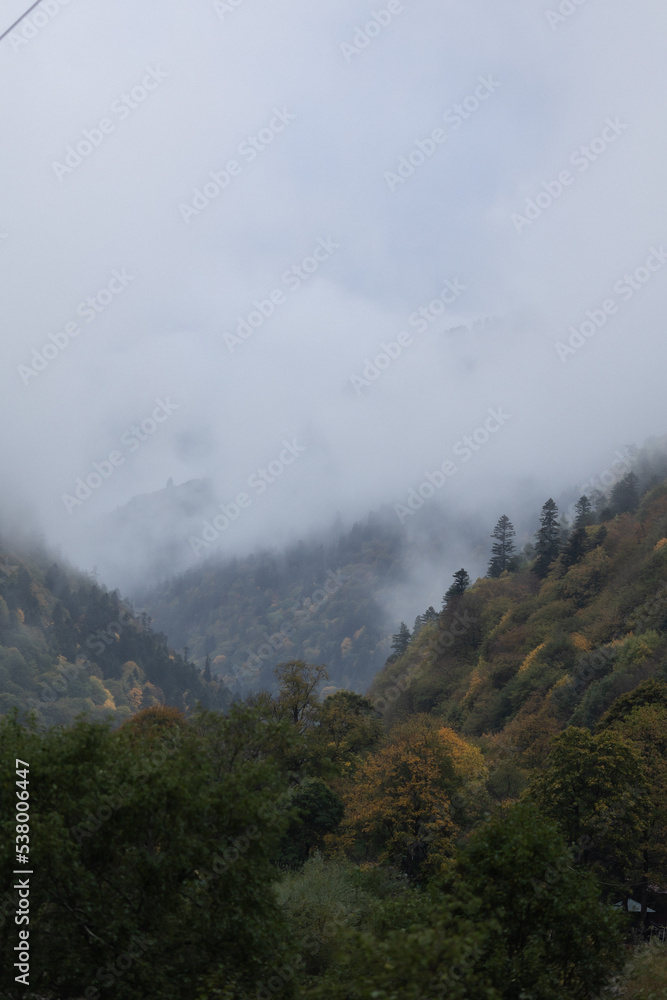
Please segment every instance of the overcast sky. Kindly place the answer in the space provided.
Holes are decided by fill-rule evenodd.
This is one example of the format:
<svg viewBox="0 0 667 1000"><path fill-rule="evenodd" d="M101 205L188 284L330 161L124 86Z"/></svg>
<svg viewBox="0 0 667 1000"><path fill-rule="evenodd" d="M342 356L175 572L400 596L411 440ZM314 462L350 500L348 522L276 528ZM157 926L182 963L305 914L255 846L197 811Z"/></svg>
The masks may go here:
<svg viewBox="0 0 667 1000"><path fill-rule="evenodd" d="M0 44L3 154L0 160L0 277L3 300L0 458L6 496L85 566L84 525L136 495L201 477L212 477L220 504L250 498L235 528L238 547L330 523L336 513L356 517L383 503L404 504L434 470L453 464L435 498L457 510L496 508L527 482L545 497L608 467L621 447L667 431L664 411L667 262L665 3L610 0L397 0L359 3L348 0L201 0L185 4L166 0L44 0ZM29 5L5 0L2 31ZM89 496L77 503L76 482L92 476ZM261 493L253 476L266 467L274 471ZM464 437L478 434L467 458Z"/></svg>

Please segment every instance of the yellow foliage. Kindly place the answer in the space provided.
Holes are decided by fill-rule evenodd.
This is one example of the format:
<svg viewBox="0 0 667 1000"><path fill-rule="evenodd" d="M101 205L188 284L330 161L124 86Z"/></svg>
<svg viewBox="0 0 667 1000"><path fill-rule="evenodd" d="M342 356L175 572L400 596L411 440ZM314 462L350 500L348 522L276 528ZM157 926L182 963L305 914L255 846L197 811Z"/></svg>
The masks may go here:
<svg viewBox="0 0 667 1000"><path fill-rule="evenodd" d="M141 707L143 699L143 693L141 687L133 687L128 693L127 697L130 705L136 712Z"/></svg>
<svg viewBox="0 0 667 1000"><path fill-rule="evenodd" d="M576 632L571 635L571 639L576 649L583 652L589 651L593 648L591 642L580 633Z"/></svg>
<svg viewBox="0 0 667 1000"><path fill-rule="evenodd" d="M22 609L18 608L16 612L17 617L20 622L23 623L25 619Z"/></svg>
<svg viewBox="0 0 667 1000"><path fill-rule="evenodd" d="M366 845L367 859L407 863L423 855L427 847L444 846L457 830L450 814L449 802L454 761L447 743L449 730L436 731L431 720L413 717L405 723L394 728L387 744L371 754L357 771L354 782L344 794L346 814L332 845L350 849L355 841ZM454 743L461 759L475 751L452 733Z"/></svg>
<svg viewBox="0 0 667 1000"><path fill-rule="evenodd" d="M478 690L483 683L482 668L487 665L481 657L471 672L468 690L461 701L461 708L469 707L474 700Z"/></svg>
<svg viewBox="0 0 667 1000"><path fill-rule="evenodd" d="M485 760L480 750L460 737L451 728L443 727L437 733L452 759L455 771L459 776L469 779L481 776L486 770Z"/></svg>
<svg viewBox="0 0 667 1000"><path fill-rule="evenodd" d="M347 637L341 642L341 653L343 657L349 655L352 650L352 642L351 638Z"/></svg>
<svg viewBox="0 0 667 1000"><path fill-rule="evenodd" d="M519 669L518 673L520 674L530 668L536 659L540 652L545 646L547 642L543 642L534 649L526 656Z"/></svg>
<svg viewBox="0 0 667 1000"><path fill-rule="evenodd" d="M667 538L664 537L658 541L654 547L654 551L662 548L667 545Z"/></svg>
<svg viewBox="0 0 667 1000"><path fill-rule="evenodd" d="M354 640L357 641L366 630L366 626L364 625L354 633Z"/></svg>

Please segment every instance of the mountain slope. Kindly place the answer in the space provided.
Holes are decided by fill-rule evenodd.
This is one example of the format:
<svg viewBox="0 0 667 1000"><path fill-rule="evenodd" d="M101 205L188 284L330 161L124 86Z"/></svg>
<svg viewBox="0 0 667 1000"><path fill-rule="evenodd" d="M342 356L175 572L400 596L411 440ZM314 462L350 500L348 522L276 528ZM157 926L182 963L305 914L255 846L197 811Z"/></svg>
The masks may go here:
<svg viewBox="0 0 667 1000"><path fill-rule="evenodd" d="M278 662L296 658L327 665L333 685L363 691L387 659L393 623L384 610L385 595L404 578L404 532L376 515L344 534L306 543L300 542L281 553L265 552L221 564L210 561L140 596L141 601L177 648L186 647L201 667L209 654L213 672L219 674L227 684L243 687L274 686L273 669Z"/></svg>
<svg viewBox="0 0 667 1000"><path fill-rule="evenodd" d="M67 723L82 711L97 719L110 714L118 723L140 709L165 702L185 709L193 708L197 700L210 707L224 707L229 701L229 695L219 683L205 683L198 669L168 649L165 636L153 633L147 615L136 615L115 591L110 593L89 578L56 565L43 551L20 556L0 543L0 715L16 706L19 710L34 709L40 721L47 725Z"/></svg>
<svg viewBox="0 0 667 1000"><path fill-rule="evenodd" d="M389 720L415 712L432 712L463 733L477 738L486 734L500 746L514 747L531 762L543 756L550 737L569 725L593 727L616 698L649 679L667 679L667 481L646 494L636 515L627 513L585 529L585 544L572 566L561 553L543 581L527 569L495 579L480 579L441 613L437 622L423 626L401 657L385 666L372 683L372 695Z"/></svg>

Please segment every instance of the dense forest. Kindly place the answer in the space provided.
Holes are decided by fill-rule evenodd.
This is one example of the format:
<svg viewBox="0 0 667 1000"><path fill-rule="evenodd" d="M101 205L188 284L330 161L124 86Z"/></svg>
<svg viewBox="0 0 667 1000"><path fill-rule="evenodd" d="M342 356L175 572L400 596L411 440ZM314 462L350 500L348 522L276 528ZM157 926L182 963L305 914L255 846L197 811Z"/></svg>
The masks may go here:
<svg viewBox="0 0 667 1000"><path fill-rule="evenodd" d="M165 636L154 632L147 614L138 614L115 592L109 592L91 578L51 561L42 549L18 555L0 543L0 713L7 714L14 706L22 712L31 709L39 721L52 726L72 721L77 714L85 711L93 720L112 716L118 724L142 708L167 703L187 711L199 703L206 707L222 709L231 701L229 693L219 681L206 680L199 669L168 647Z"/></svg>
<svg viewBox="0 0 667 1000"><path fill-rule="evenodd" d="M273 670L281 660L296 659L326 663L333 686L364 690L383 665L390 650L391 623L384 608L385 593L404 576L405 534L384 517L373 515L346 532L339 529L323 540L300 541L282 552L263 551L223 563L211 560L138 595L142 605L148 606L156 624L178 648L188 647L191 658L204 668L207 657L212 672L234 691L273 685Z"/></svg>
<svg viewBox="0 0 667 1000"><path fill-rule="evenodd" d="M656 1000L667 992L667 480L646 490L631 471L607 493L580 497L567 525L552 497L544 502L534 540L519 552L509 511L490 527L488 574L473 583L464 567L455 573L439 608L428 607L411 628L402 623L366 696L330 686L327 666L291 656L273 668L272 683L228 704L226 690L169 648L141 617L120 628L121 599L56 567L6 561L2 592L4 717L0 725L3 884L11 887L14 858L14 758L30 763L31 989L17 988L12 967L15 895L9 888L0 905L1 996L85 998L377 1000L452 998L463 1000L555 1000L614 997ZM88 710L75 720L53 717L57 699L31 717L11 702L64 674L62 663L78 664L81 688L61 700L68 710ZM78 660L91 635L105 648ZM101 721L103 692L116 713Z"/></svg>

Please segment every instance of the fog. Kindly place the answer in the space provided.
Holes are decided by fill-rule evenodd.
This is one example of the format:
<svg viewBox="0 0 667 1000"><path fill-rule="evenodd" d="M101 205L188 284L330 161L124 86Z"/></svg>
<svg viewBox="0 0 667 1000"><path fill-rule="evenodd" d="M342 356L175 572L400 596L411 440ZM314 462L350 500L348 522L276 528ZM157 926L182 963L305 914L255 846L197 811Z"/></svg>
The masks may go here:
<svg viewBox="0 0 667 1000"><path fill-rule="evenodd" d="M203 524L219 516L221 554L280 544L382 507L412 532L430 504L464 526L443 558L449 572L459 567L480 522L488 534L503 511L519 521L548 496L558 497L611 467L619 450L664 432L664 310L667 273L664 4L597 0L383 0L365 5L343 0L157 2L44 0L0 41L3 155L0 161L0 278L3 296L2 441L0 448L5 516L16 530L36 530L86 570L98 565L110 584L131 587L152 571L115 510L172 482L186 502L155 521L176 570L212 553ZM25 1L4 3L3 32L29 7ZM194 480L206 481L194 506L186 497ZM469 554L481 569L488 553Z"/></svg>

